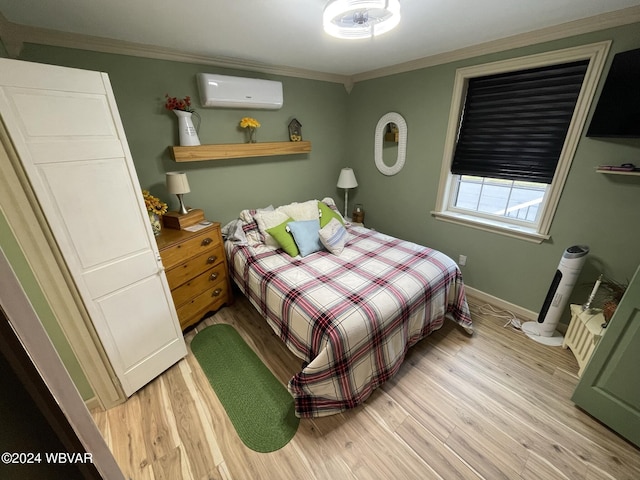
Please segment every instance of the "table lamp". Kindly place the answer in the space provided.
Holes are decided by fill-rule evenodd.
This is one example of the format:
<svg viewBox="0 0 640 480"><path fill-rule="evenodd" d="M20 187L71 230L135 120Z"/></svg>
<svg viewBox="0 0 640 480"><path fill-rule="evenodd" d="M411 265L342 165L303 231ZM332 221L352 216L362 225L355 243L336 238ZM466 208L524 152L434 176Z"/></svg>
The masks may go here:
<svg viewBox="0 0 640 480"><path fill-rule="evenodd" d="M344 210L344 218L347 219L348 203L348 190L352 188L356 188L358 185L356 178L352 169L350 168L343 168L340 173L337 185L337 187L345 189Z"/></svg>
<svg viewBox="0 0 640 480"><path fill-rule="evenodd" d="M168 193L176 195L179 201L179 207L178 212L183 215L188 213L183 200L183 195L190 192L190 189L186 173L184 172L166 172L166 182Z"/></svg>

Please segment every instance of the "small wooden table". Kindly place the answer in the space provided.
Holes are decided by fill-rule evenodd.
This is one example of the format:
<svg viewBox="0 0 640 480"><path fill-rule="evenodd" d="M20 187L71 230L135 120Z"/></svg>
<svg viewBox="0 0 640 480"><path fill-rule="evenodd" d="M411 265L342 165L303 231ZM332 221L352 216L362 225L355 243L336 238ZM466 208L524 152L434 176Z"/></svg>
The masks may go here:
<svg viewBox="0 0 640 480"><path fill-rule="evenodd" d="M577 360L580 368L578 374L580 378L599 341L604 333L604 329L602 326L605 322L604 316L600 309L591 309L587 311L583 310L581 305L572 304L570 307L572 317L562 345L563 348L570 348Z"/></svg>

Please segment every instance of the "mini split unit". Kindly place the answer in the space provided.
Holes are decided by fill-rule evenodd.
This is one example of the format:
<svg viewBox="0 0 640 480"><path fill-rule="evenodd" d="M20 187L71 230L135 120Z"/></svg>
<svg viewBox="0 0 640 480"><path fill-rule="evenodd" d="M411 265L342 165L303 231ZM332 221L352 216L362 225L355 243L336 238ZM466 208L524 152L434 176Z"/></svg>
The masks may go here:
<svg viewBox="0 0 640 480"><path fill-rule="evenodd" d="M283 104L283 91L281 82L275 81L202 73L198 73L197 80L202 106L207 107L241 108L250 109L280 109Z"/></svg>

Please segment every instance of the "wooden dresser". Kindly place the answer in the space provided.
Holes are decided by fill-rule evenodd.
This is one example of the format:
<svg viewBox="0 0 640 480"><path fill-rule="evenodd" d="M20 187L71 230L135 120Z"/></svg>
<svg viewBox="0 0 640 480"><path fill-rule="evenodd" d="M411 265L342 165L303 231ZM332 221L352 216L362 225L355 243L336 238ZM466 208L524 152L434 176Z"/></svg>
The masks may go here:
<svg viewBox="0 0 640 480"><path fill-rule="evenodd" d="M196 232L164 228L156 239L182 330L198 322L207 312L216 310L224 304L233 302L228 274L227 263L219 223L212 224Z"/></svg>

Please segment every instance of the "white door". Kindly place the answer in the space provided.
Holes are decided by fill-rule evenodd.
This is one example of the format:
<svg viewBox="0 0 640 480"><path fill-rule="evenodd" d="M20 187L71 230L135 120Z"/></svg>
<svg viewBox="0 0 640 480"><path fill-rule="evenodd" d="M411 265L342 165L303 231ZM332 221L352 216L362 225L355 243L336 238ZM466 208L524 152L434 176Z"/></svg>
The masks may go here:
<svg viewBox="0 0 640 480"><path fill-rule="evenodd" d="M0 113L37 197L114 370L128 396L186 355L186 348L141 193L140 187L108 77L103 73L4 59L0 59Z"/></svg>

